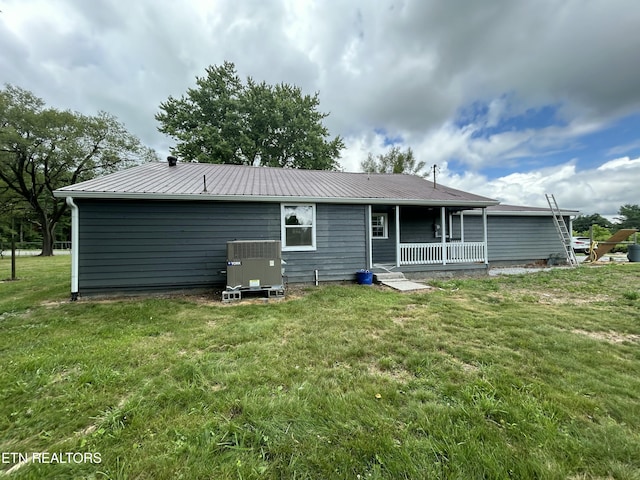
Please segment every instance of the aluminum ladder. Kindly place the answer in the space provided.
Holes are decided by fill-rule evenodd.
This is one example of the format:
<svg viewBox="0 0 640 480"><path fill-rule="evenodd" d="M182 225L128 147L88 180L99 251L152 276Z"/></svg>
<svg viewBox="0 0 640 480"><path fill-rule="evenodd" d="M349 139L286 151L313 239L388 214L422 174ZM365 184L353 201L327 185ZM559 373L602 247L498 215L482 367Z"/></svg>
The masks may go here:
<svg viewBox="0 0 640 480"><path fill-rule="evenodd" d="M577 267L579 264L572 246L572 242L571 235L564 220L553 194L545 194L548 203L552 213L555 226L557 231L564 246L567 262L572 267Z"/></svg>

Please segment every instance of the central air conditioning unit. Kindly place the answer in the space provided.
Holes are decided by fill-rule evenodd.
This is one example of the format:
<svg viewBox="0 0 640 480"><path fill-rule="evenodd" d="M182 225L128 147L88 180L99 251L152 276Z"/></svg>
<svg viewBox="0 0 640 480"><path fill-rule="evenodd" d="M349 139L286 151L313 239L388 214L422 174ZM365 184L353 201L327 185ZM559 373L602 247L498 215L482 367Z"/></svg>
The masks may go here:
<svg viewBox="0 0 640 480"><path fill-rule="evenodd" d="M248 241L227 241L227 290L236 290L249 289L253 290L283 289L283 282L281 248L281 240L260 240Z"/></svg>

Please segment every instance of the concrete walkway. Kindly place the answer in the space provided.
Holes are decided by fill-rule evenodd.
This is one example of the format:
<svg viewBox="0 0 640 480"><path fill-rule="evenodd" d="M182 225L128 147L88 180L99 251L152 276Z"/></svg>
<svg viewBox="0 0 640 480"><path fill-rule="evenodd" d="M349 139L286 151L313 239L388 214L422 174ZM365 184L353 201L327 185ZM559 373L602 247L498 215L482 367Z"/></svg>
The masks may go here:
<svg viewBox="0 0 640 480"><path fill-rule="evenodd" d="M396 290L404 292L429 289L433 287L431 287L425 284L414 282L406 279L403 273L399 272L389 272L385 273L374 273L375 281Z"/></svg>

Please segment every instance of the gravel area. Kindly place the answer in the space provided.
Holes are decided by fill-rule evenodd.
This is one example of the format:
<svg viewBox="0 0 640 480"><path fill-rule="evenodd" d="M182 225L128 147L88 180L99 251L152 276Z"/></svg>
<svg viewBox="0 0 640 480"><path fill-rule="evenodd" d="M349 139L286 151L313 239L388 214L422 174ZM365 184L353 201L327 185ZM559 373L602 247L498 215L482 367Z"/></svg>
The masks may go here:
<svg viewBox="0 0 640 480"><path fill-rule="evenodd" d="M507 275L517 275L521 274L534 273L544 271L550 271L556 268L570 268L568 267L546 267L542 268L534 267L498 267L494 268L490 268L489 273L490 276Z"/></svg>
<svg viewBox="0 0 640 480"><path fill-rule="evenodd" d="M490 276L506 275L515 275L540 272L543 271L548 271L556 269L566 269L571 268L566 266L543 267L527 266L515 266L511 267L500 267L490 268L489 273ZM599 260L596 264L600 263L617 262L628 262L627 257L623 254L614 254L612 255L606 255ZM587 258L586 256L577 256L578 262L580 263L584 262Z"/></svg>

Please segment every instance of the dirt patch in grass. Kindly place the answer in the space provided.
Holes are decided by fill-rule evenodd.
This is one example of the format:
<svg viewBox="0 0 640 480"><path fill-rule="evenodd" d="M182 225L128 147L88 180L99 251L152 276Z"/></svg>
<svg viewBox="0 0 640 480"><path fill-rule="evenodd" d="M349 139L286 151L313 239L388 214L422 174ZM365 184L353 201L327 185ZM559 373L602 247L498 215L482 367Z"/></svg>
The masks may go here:
<svg viewBox="0 0 640 480"><path fill-rule="evenodd" d="M395 367L391 369L382 369L379 365L375 364L368 364L368 371L369 375L374 376L385 378L399 382L406 383L413 379L414 377L412 373L404 369L399 367Z"/></svg>
<svg viewBox="0 0 640 480"><path fill-rule="evenodd" d="M509 298L528 303L536 303L548 305L563 305L567 304L576 305L585 305L611 301L611 295L605 294L592 294L586 293L584 294L554 290L550 290L542 292L530 289L512 288L508 288L501 294L493 295L502 301L510 299Z"/></svg>
<svg viewBox="0 0 640 480"><path fill-rule="evenodd" d="M473 364L467 363L457 357L451 356L450 358L454 364L458 366L466 373L477 373L480 369L478 366Z"/></svg>
<svg viewBox="0 0 640 480"><path fill-rule="evenodd" d="M397 325L402 326L408 321L412 319L412 317L400 316L402 317L396 317L392 318L392 322Z"/></svg>
<svg viewBox="0 0 640 480"><path fill-rule="evenodd" d="M636 334L625 334L617 332L611 331L605 332L601 331L599 332L580 330L582 329L575 329L570 332L572 333L582 335L598 340L605 341L614 344L618 344L626 342L640 342L640 335Z"/></svg>
<svg viewBox="0 0 640 480"><path fill-rule="evenodd" d="M393 323L400 326L404 326L406 322L410 321L414 319L419 316L422 311L428 309L428 305L424 304L408 304L405 308L406 312L398 316L392 318Z"/></svg>
<svg viewBox="0 0 640 480"><path fill-rule="evenodd" d="M40 303L40 305L46 308L53 308L58 307L62 305L70 303L69 299L64 301L45 301Z"/></svg>
<svg viewBox="0 0 640 480"><path fill-rule="evenodd" d="M609 295L601 294L596 295L592 294L587 294L580 296L573 294L560 294L556 293L552 294L546 293L538 295L539 303L546 304L553 304L553 305L569 303L575 305L580 305L604 302L608 302L611 298Z"/></svg>
<svg viewBox="0 0 640 480"><path fill-rule="evenodd" d="M81 297L76 301L79 303L102 304L110 304L124 302L139 302L151 299L157 299L180 300L205 306L232 306L252 304L258 304L296 300L305 296L311 289L307 286L290 286L285 289L285 298L269 298L259 295L263 292L251 292L239 301L229 302L222 302L222 290L218 289L201 293L187 293L183 292L171 293L153 293L125 295L96 295L85 297ZM68 299L63 301L44 301L39 305L48 308L58 307L61 305L71 303Z"/></svg>
<svg viewBox="0 0 640 480"><path fill-rule="evenodd" d="M82 370L78 365L68 369L63 369L54 374L50 380L50 383L54 384L66 381L72 377L80 374Z"/></svg>
<svg viewBox="0 0 640 480"><path fill-rule="evenodd" d="M177 296L173 296L173 299L177 297L186 301L195 303L199 305L208 306L219 306L232 307L240 305L262 304L276 302L285 302L299 299L308 294L311 289L307 286L290 286L285 289L285 294L284 298L267 298L265 292L251 292L238 301L222 302L222 290L216 290L210 293L202 294L182 294Z"/></svg>

